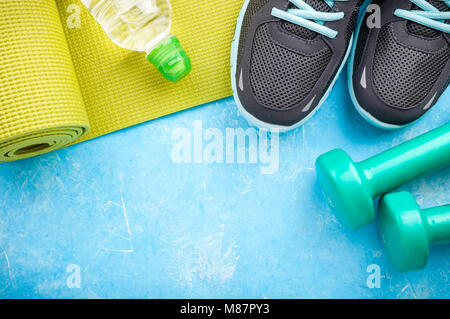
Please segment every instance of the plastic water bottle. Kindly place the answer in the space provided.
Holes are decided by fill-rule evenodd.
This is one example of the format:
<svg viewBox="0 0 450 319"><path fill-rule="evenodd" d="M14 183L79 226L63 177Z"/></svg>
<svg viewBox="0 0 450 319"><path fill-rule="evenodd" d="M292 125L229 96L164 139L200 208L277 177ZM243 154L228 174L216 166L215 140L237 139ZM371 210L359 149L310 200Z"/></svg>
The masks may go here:
<svg viewBox="0 0 450 319"><path fill-rule="evenodd" d="M189 58L176 37L170 35L170 31L172 22L172 10L168 0L81 0L102 27L110 38L117 44L122 47L129 50L146 52L148 61L156 66L161 73L168 79L175 82L180 80L190 73L191 69L191 64Z"/></svg>

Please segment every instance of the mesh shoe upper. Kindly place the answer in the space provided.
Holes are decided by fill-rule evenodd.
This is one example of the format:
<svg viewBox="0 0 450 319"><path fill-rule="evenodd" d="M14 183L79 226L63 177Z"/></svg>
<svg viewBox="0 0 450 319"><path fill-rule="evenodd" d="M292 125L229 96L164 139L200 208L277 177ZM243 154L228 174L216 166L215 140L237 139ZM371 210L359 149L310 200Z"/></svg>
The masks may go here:
<svg viewBox="0 0 450 319"><path fill-rule="evenodd" d="M355 25L360 5L363 0L356 0L345 2L337 2L331 9L324 0L304 0L315 9L322 12L330 12L345 11L345 17L342 21L331 23L325 23L340 31L336 39L330 39L309 29L293 23L273 17L270 12L274 7L284 10L295 7L289 0L250 0L240 27L240 34L237 58L237 68L233 79L239 88L237 94L238 98L243 107L253 116L264 122L277 125L288 126L296 124L313 112L322 97L329 87L344 59Z"/></svg>
<svg viewBox="0 0 450 319"><path fill-rule="evenodd" d="M258 29L255 35L252 58L250 66L250 81L253 93L258 101L266 108L277 110L289 109L299 104L307 96L321 76L330 61L332 53L328 47L311 56L307 56L282 47L271 40L267 25L262 25Z"/></svg>
<svg viewBox="0 0 450 319"><path fill-rule="evenodd" d="M448 45L437 51L433 52L425 52L419 49L402 45L396 41L392 26L386 25L382 29L379 35L375 52L373 67L373 84L378 94L387 105L405 109L413 107L421 103L427 96L446 65L450 56L450 46Z"/></svg>
<svg viewBox="0 0 450 319"><path fill-rule="evenodd" d="M404 125L414 121L423 115L438 99L448 85L450 50L450 44L448 35L442 32L418 23L396 17L393 13L396 8L421 10L408 0L386 1L379 0L372 2L380 6L382 15L382 23L381 28L368 29L367 23L362 23L356 48L353 69L353 85L355 95L360 106L371 115L381 122L396 125ZM441 11L450 11L449 7L442 1L433 0L428 1Z"/></svg>

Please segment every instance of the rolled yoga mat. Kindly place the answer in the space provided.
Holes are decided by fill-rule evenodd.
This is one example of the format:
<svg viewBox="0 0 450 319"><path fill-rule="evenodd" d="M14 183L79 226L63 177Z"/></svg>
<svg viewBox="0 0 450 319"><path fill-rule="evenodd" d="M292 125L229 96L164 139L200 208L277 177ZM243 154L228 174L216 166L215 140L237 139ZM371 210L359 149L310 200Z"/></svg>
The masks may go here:
<svg viewBox="0 0 450 319"><path fill-rule="evenodd" d="M66 145L87 133L90 127L85 107L67 43L56 6L53 1L22 1L0 0L0 161L11 161L54 150Z"/></svg>
<svg viewBox="0 0 450 319"><path fill-rule="evenodd" d="M231 95L229 79L229 49L238 13L242 3L238 1L206 0L170 0L174 12L172 33L177 35L192 60L193 71L186 79L174 84L164 79L155 68L146 61L145 54L122 49L112 42L79 0L0 0L0 162L13 161L49 152L75 142L85 141L114 131Z"/></svg>

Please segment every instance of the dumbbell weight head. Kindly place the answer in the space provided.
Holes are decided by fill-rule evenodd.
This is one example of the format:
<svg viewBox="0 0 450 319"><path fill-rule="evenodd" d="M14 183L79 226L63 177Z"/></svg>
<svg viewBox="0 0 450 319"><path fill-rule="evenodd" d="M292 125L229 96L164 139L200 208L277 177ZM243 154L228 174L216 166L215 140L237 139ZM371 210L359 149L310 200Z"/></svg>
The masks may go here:
<svg viewBox="0 0 450 319"><path fill-rule="evenodd" d="M325 195L337 218L343 225L351 229L356 229L368 224L374 220L375 214L373 199L370 191L366 186L365 180L356 163L343 150L337 149L320 156L317 160L316 165L317 175Z"/></svg>
<svg viewBox="0 0 450 319"><path fill-rule="evenodd" d="M378 222L380 235L386 250L386 253L394 268L401 272L420 270L426 267L429 255L429 247L430 243L428 237L425 222L422 216L421 210L412 195L407 192L401 192L386 195L380 200L379 209L379 217Z"/></svg>

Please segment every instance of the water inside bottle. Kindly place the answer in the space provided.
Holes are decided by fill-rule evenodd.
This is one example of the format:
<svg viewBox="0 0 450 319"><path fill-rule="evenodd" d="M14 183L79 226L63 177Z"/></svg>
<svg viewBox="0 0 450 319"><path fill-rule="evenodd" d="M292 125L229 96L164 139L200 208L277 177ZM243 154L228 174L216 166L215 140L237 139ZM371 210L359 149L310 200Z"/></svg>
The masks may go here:
<svg viewBox="0 0 450 319"><path fill-rule="evenodd" d="M89 10L108 35L115 43L124 48L129 50L149 52L161 41L169 35L171 26L172 14L171 7L168 0L82 0L83 3Z"/></svg>

